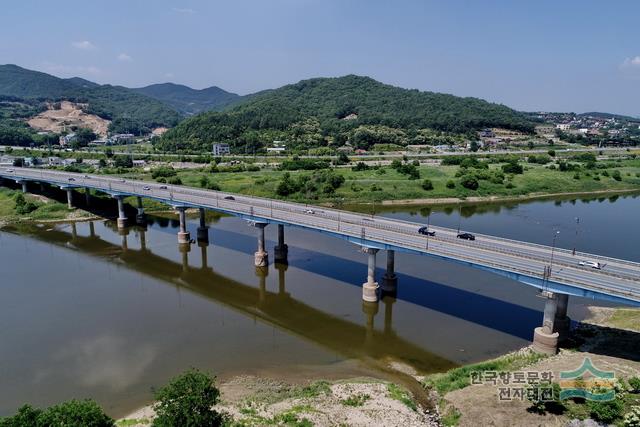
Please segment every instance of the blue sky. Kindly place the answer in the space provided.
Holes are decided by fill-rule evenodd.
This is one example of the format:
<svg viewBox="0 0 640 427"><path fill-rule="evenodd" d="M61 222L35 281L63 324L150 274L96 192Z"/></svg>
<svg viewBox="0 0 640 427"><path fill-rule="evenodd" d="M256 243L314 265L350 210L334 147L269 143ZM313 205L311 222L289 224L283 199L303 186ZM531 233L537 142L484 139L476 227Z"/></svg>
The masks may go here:
<svg viewBox="0 0 640 427"><path fill-rule="evenodd" d="M483 98L525 110L568 111L606 111L640 116L640 2L633 0L610 1L574 0L551 1L435 0L288 0L178 1L160 0L60 1L4 0L0 20L0 63L11 63L65 77L80 76L97 82L136 86L171 81L199 88L215 85L240 94L276 87L310 77L353 74L366 75L393 85Z"/></svg>

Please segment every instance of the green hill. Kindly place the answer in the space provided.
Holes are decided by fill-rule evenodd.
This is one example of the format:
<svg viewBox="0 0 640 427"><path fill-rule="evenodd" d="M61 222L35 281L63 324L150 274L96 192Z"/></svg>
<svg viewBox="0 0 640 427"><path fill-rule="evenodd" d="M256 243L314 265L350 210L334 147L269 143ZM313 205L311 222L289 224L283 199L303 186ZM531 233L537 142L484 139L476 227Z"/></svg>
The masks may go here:
<svg viewBox="0 0 640 427"><path fill-rule="evenodd" d="M65 100L88 104L87 111L113 121L111 129L115 132L131 131L137 133L158 126L173 126L182 118L179 113L161 102L121 86L101 85L79 78L63 79L44 73L25 69L15 65L0 65L0 95L17 97L26 100L56 101Z"/></svg>
<svg viewBox="0 0 640 427"><path fill-rule="evenodd" d="M274 140L283 140L292 148L305 148L331 145L338 146L348 141L361 148L368 148L375 143L411 144L416 143L437 143L487 127L498 127L533 132L533 124L526 116L505 106L491 103L475 98L463 98L445 94L404 89L384 84L367 77L350 75L337 78L317 78L258 93L246 98L222 112L209 112L187 119L165 134L156 144L159 149L169 151L209 151L211 142L228 142L235 151L259 151Z"/></svg>
<svg viewBox="0 0 640 427"><path fill-rule="evenodd" d="M189 87L172 83L165 83L161 84L156 84L140 88L132 89L137 92L165 103L177 111L185 115L194 115L206 111L219 110L240 99L239 95L228 92L218 87L214 86L200 90L193 89Z"/></svg>

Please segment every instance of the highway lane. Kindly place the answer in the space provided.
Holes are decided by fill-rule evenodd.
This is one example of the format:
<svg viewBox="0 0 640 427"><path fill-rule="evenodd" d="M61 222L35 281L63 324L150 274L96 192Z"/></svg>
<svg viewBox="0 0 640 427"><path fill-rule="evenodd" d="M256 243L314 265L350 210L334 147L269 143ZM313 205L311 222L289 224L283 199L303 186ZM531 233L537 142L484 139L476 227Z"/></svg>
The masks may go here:
<svg viewBox="0 0 640 427"><path fill-rule="evenodd" d="M17 179L22 178L53 183L63 186L95 188L112 194L137 195L159 199L178 206L183 204L228 212L266 220L301 226L350 237L352 241L369 241L404 249L435 255L463 262L541 279L545 268L550 264L551 247L478 234L475 241L468 241L457 238L456 230L440 227L431 227L437 236L426 236L418 234L417 230L425 224L360 214L328 208L200 189L124 179L110 176L77 174L65 172L24 168L0 168L0 175ZM555 248L551 281L640 302L640 263L581 253L574 255L569 250ZM606 265L601 271L577 265L580 260L596 261Z"/></svg>

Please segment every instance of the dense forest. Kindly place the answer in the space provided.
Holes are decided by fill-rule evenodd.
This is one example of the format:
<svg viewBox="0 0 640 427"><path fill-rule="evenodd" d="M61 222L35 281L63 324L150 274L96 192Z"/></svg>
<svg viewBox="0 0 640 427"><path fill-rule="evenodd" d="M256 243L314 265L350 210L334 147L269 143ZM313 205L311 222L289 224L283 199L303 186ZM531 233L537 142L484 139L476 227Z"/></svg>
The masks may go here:
<svg viewBox="0 0 640 427"><path fill-rule="evenodd" d="M107 85L100 85L80 78L62 79L43 73L22 68L15 65L0 65L0 95L14 97L24 102L37 101L54 101L67 100L75 102L88 104L87 112L114 121L111 131L116 132L131 130L143 131L159 126L174 126L182 118L179 113L161 102L124 87Z"/></svg>
<svg viewBox="0 0 640 427"><path fill-rule="evenodd" d="M187 86L170 83L164 83L162 84L156 84L140 88L132 89L135 91L147 96L163 102L184 115L194 115L206 111L219 110L239 100L240 96L236 94L228 92L218 87L214 86L199 90L193 89Z"/></svg>
<svg viewBox="0 0 640 427"><path fill-rule="evenodd" d="M259 152L274 140L285 141L290 148L305 148L344 145L347 141L358 148L368 148L375 144L430 144L447 143L465 134L471 137L474 132L485 127L499 127L527 132L533 132L534 124L522 114L502 105L494 104L475 98L462 98L451 95L398 88L378 82L368 77L351 75L338 78L314 78L273 90L265 91L246 98L222 112L209 112L187 119L165 134L155 145L162 151L209 151L213 142L228 142L235 152Z"/></svg>

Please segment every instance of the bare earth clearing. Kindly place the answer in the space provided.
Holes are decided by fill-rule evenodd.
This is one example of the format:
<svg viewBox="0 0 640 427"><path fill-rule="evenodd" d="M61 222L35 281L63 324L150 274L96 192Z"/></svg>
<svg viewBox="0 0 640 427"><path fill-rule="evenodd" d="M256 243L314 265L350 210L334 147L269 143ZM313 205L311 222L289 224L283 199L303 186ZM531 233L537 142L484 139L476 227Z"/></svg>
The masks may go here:
<svg viewBox="0 0 640 427"><path fill-rule="evenodd" d="M522 371L552 371L557 380L561 371L571 371L579 367L585 358L590 358L594 366L605 371L613 371L617 377L627 378L640 375L640 353L638 343L640 336L636 331L640 330L640 310L591 307L591 318L584 321L578 334L585 338L585 343L576 350L562 350L558 355L544 359L528 367ZM527 411L531 404L525 400L500 401L498 398L499 386L491 385L475 385L448 393L444 397L446 401L454 406L461 414L458 425L471 427L486 426L566 426L570 419L565 415L555 415L551 414L541 415ZM627 323L629 319L633 315L632 328L621 329L619 320L621 312Z"/></svg>
<svg viewBox="0 0 640 427"><path fill-rule="evenodd" d="M31 127L40 131L47 131L56 133L60 133L68 127L74 126L91 129L95 133L103 137L107 135L108 127L111 122L95 115L85 113L81 108L82 104L77 104L67 101L60 102L60 109L54 109L53 104L49 106L49 110L45 111L30 119L28 123Z"/></svg>

